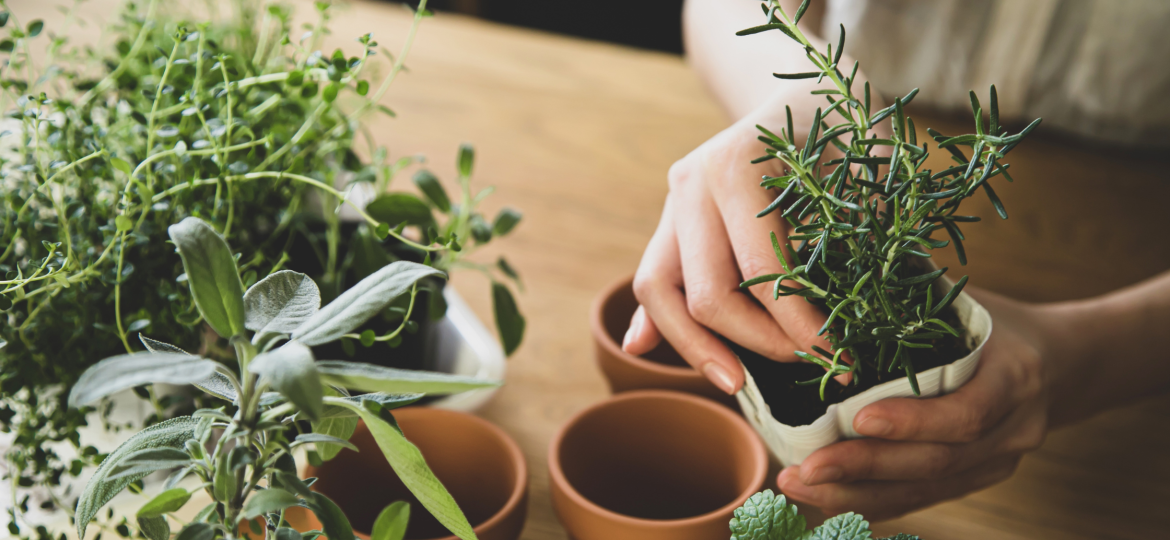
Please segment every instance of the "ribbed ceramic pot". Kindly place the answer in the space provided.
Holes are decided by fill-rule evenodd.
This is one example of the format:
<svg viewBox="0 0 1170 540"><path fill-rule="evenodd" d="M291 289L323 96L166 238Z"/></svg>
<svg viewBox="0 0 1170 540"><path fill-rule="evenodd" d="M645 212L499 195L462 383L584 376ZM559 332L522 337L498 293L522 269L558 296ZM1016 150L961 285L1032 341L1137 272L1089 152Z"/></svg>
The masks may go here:
<svg viewBox="0 0 1170 540"><path fill-rule="evenodd" d="M736 399L720 390L694 369L664 340L657 348L643 356L634 356L623 351L621 345L638 303L632 288L633 276L626 276L614 282L601 291L595 299L591 311L591 330L595 347L595 358L613 393L645 389L666 389L700 395L734 407Z"/></svg>
<svg viewBox="0 0 1170 540"><path fill-rule="evenodd" d="M882 399L915 397L909 381L903 378L881 384L837 404L830 405L826 413L808 425L790 426L782 423L774 418L755 381L745 367L746 382L737 396L743 414L763 439L769 450L784 466L798 465L813 452L840 440L862 437L853 429L854 417L866 406ZM975 372L985 344L992 331L992 320L985 308L965 292L959 295L952 304L967 332L965 338L971 350L970 354L949 364L928 370L917 375L921 397L931 397L953 392L967 382ZM945 282L944 289L949 290L950 282Z"/></svg>
<svg viewBox="0 0 1170 540"><path fill-rule="evenodd" d="M727 407L701 397L673 391L645 390L622 393L589 407L569 420L552 440L549 455L550 490L555 511L571 537L577 540L708 540L728 537L732 512L762 488L769 467L765 447L746 421Z"/></svg>
<svg viewBox="0 0 1170 540"><path fill-rule="evenodd" d="M527 466L520 448L505 432L485 420L462 412L424 407L410 407L392 411L394 416L407 439L417 446L433 471L458 503L480 540L516 540L524 527L527 510ZM350 441L361 451L343 450L333 459L317 467L308 466L302 475L306 477L319 477L311 488L328 496L343 510L358 536L366 540L379 513L393 501L404 500L411 503L411 516L406 536L407 540L458 540L427 512L394 473L365 425L361 423ZM299 531L321 528L313 513L295 506L286 518Z"/></svg>

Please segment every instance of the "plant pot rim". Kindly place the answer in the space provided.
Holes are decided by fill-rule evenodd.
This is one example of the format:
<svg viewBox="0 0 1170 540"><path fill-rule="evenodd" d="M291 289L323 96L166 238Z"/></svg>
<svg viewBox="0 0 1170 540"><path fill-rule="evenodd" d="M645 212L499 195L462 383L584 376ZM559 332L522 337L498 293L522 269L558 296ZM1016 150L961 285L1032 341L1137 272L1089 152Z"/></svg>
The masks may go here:
<svg viewBox="0 0 1170 540"><path fill-rule="evenodd" d="M527 463L519 446L504 430L492 423L475 415L460 411L426 406L410 406L391 411L395 416L404 415L408 416L417 415L421 416L432 415L454 417L469 421L483 427L494 437L503 443L516 471L515 485L505 504L488 519L473 527L474 532L478 535L491 528L496 526L514 512L524 499L527 492L528 476ZM454 534L446 536L430 538L421 540L459 540ZM313 476L318 468L307 464L304 476ZM369 540L369 534L354 530L355 535L364 540ZM363 420L359 422L357 430L368 430Z"/></svg>
<svg viewBox="0 0 1170 540"><path fill-rule="evenodd" d="M629 354L622 349L621 345L616 342L605 327L604 309L605 305L615 294L623 289L631 286L635 275L628 275L620 278L605 287L600 294L596 296L591 307L590 318L591 330L597 343L613 356L627 363L632 364L641 369L663 375L699 381L707 380L691 366L670 366Z"/></svg>
<svg viewBox="0 0 1170 540"><path fill-rule="evenodd" d="M558 430L550 442L548 464L552 483L560 487L567 497L590 513L622 524L647 528L680 527L704 523L731 514L764 484L768 470L768 454L764 444L747 421L728 408L712 400L691 394L669 390L634 390L615 395L605 400L595 403L571 416ZM707 513L680 519L651 519L634 517L618 513L600 506L579 493L566 478L560 463L559 453L563 440L571 428L575 427L582 418L598 410L622 402L644 400L648 399L685 402L705 408L725 419L740 432L746 434L751 446L752 486L739 495L736 499L721 507Z"/></svg>

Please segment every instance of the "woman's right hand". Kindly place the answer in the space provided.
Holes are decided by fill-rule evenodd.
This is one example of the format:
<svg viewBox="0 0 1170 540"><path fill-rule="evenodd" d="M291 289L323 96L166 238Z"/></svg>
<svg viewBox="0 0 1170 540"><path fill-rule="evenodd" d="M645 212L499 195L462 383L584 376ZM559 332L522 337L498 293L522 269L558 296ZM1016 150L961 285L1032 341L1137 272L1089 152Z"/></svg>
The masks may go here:
<svg viewBox="0 0 1170 540"><path fill-rule="evenodd" d="M766 154L755 124L776 127L785 120L753 113L712 138L672 166L668 175L670 189L658 227L645 252L634 279L635 294L640 303L623 342L623 350L636 356L650 351L665 337L686 361L724 391L732 395L740 389L745 378L739 360L713 332L775 361L797 361L794 351L810 351L813 344L829 350L828 342L816 335L826 318L820 310L799 296L784 296L774 300L770 282L741 290L739 283L760 275L784 272L769 238L773 232L779 239L787 238L789 225L781 216L782 208L760 219L755 216L778 196L780 192L759 187L763 175L780 175L780 162L776 159L753 165L750 161Z"/></svg>

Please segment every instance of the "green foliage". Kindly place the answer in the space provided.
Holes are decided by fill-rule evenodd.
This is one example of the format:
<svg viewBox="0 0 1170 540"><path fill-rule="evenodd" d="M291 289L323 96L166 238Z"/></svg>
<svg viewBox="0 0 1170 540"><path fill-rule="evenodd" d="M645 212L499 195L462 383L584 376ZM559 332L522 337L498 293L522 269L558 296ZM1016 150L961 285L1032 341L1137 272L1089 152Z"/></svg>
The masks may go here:
<svg viewBox="0 0 1170 540"><path fill-rule="evenodd" d="M233 346L204 329L207 325L226 338L243 330L238 304L215 309L215 293L238 299L237 290L286 267L305 270L330 300L346 288L347 265L360 259L375 265L352 282L395 260L387 247L447 272L466 256L451 249L470 242L468 233L447 232L443 243L418 243L359 209L365 232L380 231L377 241L347 247L336 210L350 199L347 187L366 182L385 192L396 174L422 161L414 155L394 159L365 132L362 121L369 113L390 112L378 103L402 68L426 6L424 1L399 55L391 55L368 34L358 37L358 55L321 51L331 12L328 3L316 4L317 21L305 31L294 27L289 7L237 0L221 20L185 20L182 6L153 0L131 0L102 30L112 47L98 48L69 41L76 18L62 17L63 25L24 20L0 6L0 59L5 65L0 83L0 313L0 430L14 434L5 471L19 487L58 486L64 477L78 475L105 456L78 441L77 431L92 409L68 407L69 390L84 370L103 358L142 349L132 339L137 332L168 336L179 352L200 350L208 360L231 360ZM179 237L218 231L230 244L242 274L205 292L189 288L191 257L205 256L196 249L174 252L167 229L175 223ZM158 396L149 387L140 393L155 409L146 424L200 408L204 397ZM197 385L215 396L233 398L221 376ZM66 441L77 448L77 460L63 461L52 444ZM284 330L277 315L265 312L274 326L256 333L258 339ZM213 266L194 265L215 275L225 267L222 248ZM186 231L182 220L192 216L207 222L203 229ZM392 336L377 341L396 345Z"/></svg>
<svg viewBox="0 0 1170 540"><path fill-rule="evenodd" d="M77 505L78 538L84 538L87 527L100 508L121 490L151 471L179 468L200 478L202 488L218 503L179 530L176 538L232 538L241 521L264 517L265 528L276 538L296 538L284 522L283 510L297 504L311 509L323 524L323 533L332 539L353 539L352 527L340 508L321 493L312 492L295 475L294 449L302 444L351 446L345 439L322 433L304 434L288 439L295 419L302 416L315 420L362 418L392 467L425 508L453 533L465 540L476 537L454 499L430 470L417 447L404 438L389 410L419 399L419 395L364 394L350 397L346 388L372 386L414 392L451 393L498 383L434 373L422 374L339 361L323 362L318 370L310 350L297 336L321 336L315 332L340 320L343 327L359 324L378 310L350 310L351 302L341 298L319 310L303 310L297 315L278 309L293 330L272 335L255 346L247 329L230 336L238 369L218 365L213 373L227 381L235 395L232 417L218 409L202 409L190 417L178 417L143 430L109 456L87 485ZM107 381L120 380L126 365L139 366L138 358L166 358L189 361L200 357L172 352L152 352L108 358L84 372L72 394L93 401L122 388ZM412 284L430 275L432 268L400 260L356 285L366 303L383 306ZM162 538L171 525L165 519L182 508L191 496L184 488L170 487L145 504L137 514L140 531L149 538ZM244 302L245 292L232 299L219 293L220 303L253 307L265 313L242 313L241 320L261 320L271 313L267 306L287 306L292 298L306 295L300 284L313 282L302 276L287 276L298 286L276 287L262 283L252 286L264 288L265 302ZM227 259L228 270L214 274L209 267L219 263L212 257L187 259L190 289L213 288L230 272L239 275L234 259ZM408 512L397 506L379 524L379 533L390 539L408 517ZM353 429L337 430L347 438ZM165 372L147 370L157 377ZM330 383L330 396L322 388ZM141 384L162 381L136 380ZM334 304L345 302L340 310Z"/></svg>
<svg viewBox="0 0 1170 540"><path fill-rule="evenodd" d="M805 518L798 514L797 507L788 503L783 495L777 496L770 490L765 490L750 497L741 507L736 509L729 524L731 531L731 540L869 540L872 535L867 521L858 514L848 513L829 518L821 525L812 530L807 530ZM917 536L899 534L884 540L920 540Z"/></svg>
<svg viewBox="0 0 1170 540"><path fill-rule="evenodd" d="M807 0L791 19L776 0L764 6L767 24L739 32L743 35L779 29L803 48L816 71L775 75L782 79L815 79L832 82L832 88L812 92L825 97L827 108L817 109L805 143L800 146L789 109L787 126L775 131L758 125L768 152L754 163L777 159L783 163L783 176L765 176L760 186L781 192L757 217L779 211L792 227L787 243L771 238L784 273L752 277L743 286L772 282L774 296L802 296L829 314L821 333L832 346L833 352L817 348L796 354L827 369L820 380L822 399L826 383L838 374L853 372L858 383L866 370L903 370L918 395L916 371L909 349L930 348L940 339L960 334L941 317L967 281L965 276L945 295L937 281L948 269L928 269L929 251L954 242L961 264L967 264L959 224L979 220L958 213L961 202L982 190L1005 220L1008 216L989 181L1001 175L1011 182L1004 157L1041 122L1037 119L1019 133L1010 134L999 125L998 99L994 85L991 89L990 121L985 130L983 112L973 91L971 95L976 134L948 137L929 130L939 148L948 151L956 165L937 172L924 168L929 144L917 141L913 121L903 110L917 94L917 88L880 111L871 111L869 83L865 83L863 96L855 95L856 62L847 76L838 65L846 36L843 26L834 55L832 43L824 53L813 47L795 23L807 7ZM878 138L872 130L881 123L890 125L891 139ZM891 150L888 157L872 153L878 146ZM946 231L951 241L932 238L938 231ZM840 360L846 352L855 360L851 365ZM971 148L970 159L960 147ZM828 160L827 151L841 156Z"/></svg>

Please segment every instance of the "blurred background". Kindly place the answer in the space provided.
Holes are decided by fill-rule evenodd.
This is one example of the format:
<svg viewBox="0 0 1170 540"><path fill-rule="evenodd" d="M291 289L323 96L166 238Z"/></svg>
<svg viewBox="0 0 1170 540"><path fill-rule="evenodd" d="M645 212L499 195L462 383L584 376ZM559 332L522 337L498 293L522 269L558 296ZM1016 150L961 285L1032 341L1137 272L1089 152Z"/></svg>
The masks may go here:
<svg viewBox="0 0 1170 540"><path fill-rule="evenodd" d="M641 48L678 54L682 54L681 13L683 0L593 0L581 1L559 0L433 0L427 4L439 11L457 12L500 23L599 40Z"/></svg>

